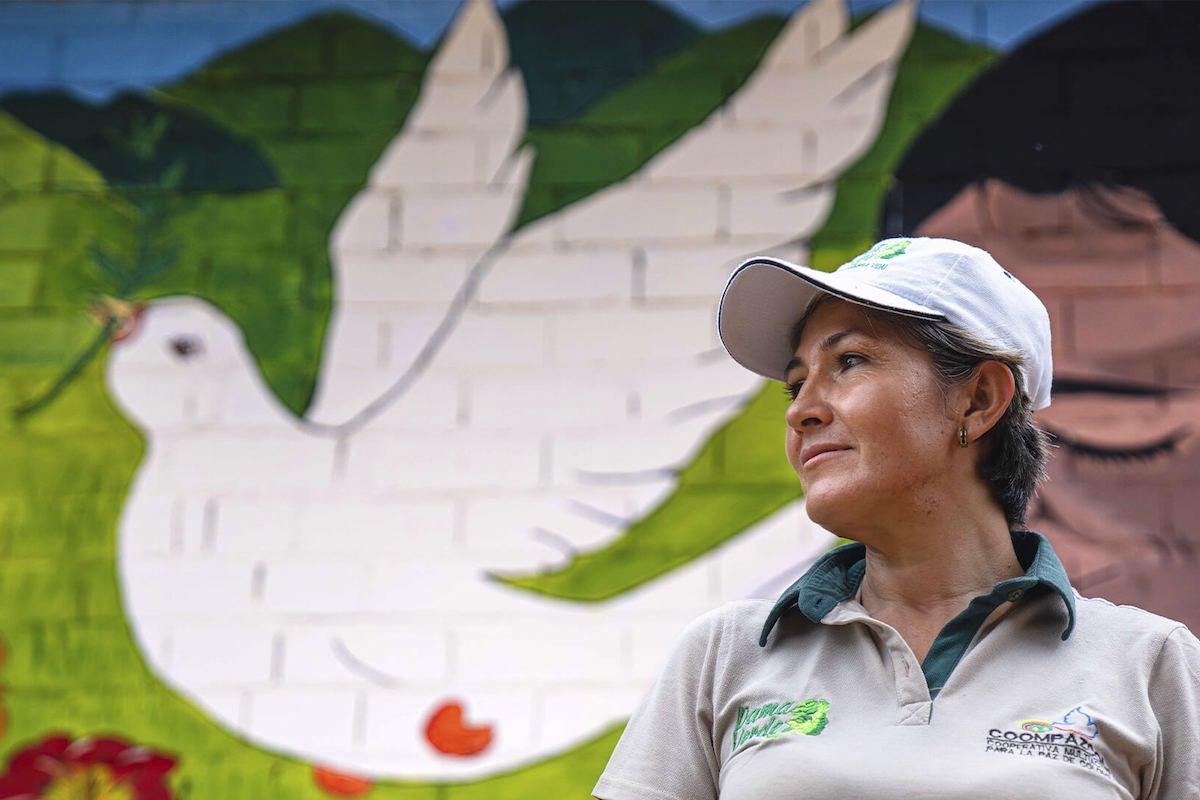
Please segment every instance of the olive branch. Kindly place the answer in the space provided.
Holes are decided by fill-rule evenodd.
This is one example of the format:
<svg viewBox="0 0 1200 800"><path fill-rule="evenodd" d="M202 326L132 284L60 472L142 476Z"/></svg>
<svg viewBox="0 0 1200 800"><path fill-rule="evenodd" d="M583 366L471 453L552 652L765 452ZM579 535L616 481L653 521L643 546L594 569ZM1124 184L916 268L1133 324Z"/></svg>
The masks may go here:
<svg viewBox="0 0 1200 800"><path fill-rule="evenodd" d="M55 401L115 336L132 321L135 314L134 295L156 277L175 264L179 253L177 243L161 241L164 229L174 210L171 196L180 186L185 170L183 161L175 161L157 176L152 175L152 162L169 124L165 115L159 114L149 120L139 114L132 118L128 134L111 128L104 133L114 147L130 153L139 165L139 180L116 184L112 187L132 206L133 246L131 255L125 256L95 241L87 248L91 261L99 274L99 283L108 291L98 291L92 300L91 313L101 327L96 334L48 387L13 410L14 417L21 419L41 411Z"/></svg>

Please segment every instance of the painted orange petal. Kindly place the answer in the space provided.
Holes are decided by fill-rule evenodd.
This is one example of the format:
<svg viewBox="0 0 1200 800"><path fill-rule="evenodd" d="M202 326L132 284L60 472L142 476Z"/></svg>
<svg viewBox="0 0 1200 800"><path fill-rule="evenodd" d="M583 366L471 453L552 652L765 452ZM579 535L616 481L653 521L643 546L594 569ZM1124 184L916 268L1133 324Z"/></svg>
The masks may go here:
<svg viewBox="0 0 1200 800"><path fill-rule="evenodd" d="M464 722L462 704L452 701L439 706L434 712L426 726L425 731L426 738L435 749L448 755L461 756L472 756L480 753L490 746L493 738L493 730L490 725L470 726Z"/></svg>
<svg viewBox="0 0 1200 800"><path fill-rule="evenodd" d="M345 773L327 767L313 766L313 779L319 787L330 794L340 797L359 797L367 793L373 786L372 781L363 777Z"/></svg>

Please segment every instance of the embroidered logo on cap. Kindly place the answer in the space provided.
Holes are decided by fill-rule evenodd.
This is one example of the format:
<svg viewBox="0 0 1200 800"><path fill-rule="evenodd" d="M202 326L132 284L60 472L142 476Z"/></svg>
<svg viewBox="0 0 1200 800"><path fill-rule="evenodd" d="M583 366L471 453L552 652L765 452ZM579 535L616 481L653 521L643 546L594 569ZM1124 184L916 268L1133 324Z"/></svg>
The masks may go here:
<svg viewBox="0 0 1200 800"><path fill-rule="evenodd" d="M828 724L829 702L823 699L810 699L802 702L790 701L771 703L755 707L744 706L739 707L733 735L733 750L737 749L752 738L768 739L792 735L818 736Z"/></svg>
<svg viewBox="0 0 1200 800"><path fill-rule="evenodd" d="M912 242L910 239L892 239L878 242L867 251L856 257L841 267L838 271L867 267L881 270L886 268L889 260L905 253Z"/></svg>

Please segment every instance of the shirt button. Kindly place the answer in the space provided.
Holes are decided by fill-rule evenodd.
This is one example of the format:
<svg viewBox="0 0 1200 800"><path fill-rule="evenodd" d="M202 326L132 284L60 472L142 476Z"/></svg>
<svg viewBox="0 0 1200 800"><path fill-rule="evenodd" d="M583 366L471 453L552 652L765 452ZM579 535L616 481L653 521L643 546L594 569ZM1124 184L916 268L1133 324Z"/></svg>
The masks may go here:
<svg viewBox="0 0 1200 800"><path fill-rule="evenodd" d="M1007 600L1010 602L1014 602L1020 598L1023 594L1025 590L1019 589L1012 589L1007 595Z"/></svg>

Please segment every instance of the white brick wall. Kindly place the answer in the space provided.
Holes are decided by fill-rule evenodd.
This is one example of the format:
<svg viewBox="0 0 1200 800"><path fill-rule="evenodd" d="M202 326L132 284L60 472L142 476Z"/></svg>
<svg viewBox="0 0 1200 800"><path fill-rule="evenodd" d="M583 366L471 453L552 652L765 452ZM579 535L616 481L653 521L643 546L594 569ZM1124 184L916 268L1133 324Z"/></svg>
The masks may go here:
<svg viewBox="0 0 1200 800"><path fill-rule="evenodd" d="M449 555L453 547L455 508L451 501L434 501L416 497L365 496L353 498L317 494L299 501L293 533L299 551L308 554L348 557L368 553L384 556L435 557Z"/></svg>
<svg viewBox="0 0 1200 800"><path fill-rule="evenodd" d="M319 751L330 749L348 749L355 744L355 732L357 717L361 715L358 690L336 690L308 688L301 690L279 689L264 689L251 692L249 731L250 736L266 741L290 740L297 746ZM310 722L314 717L322 721L322 725L314 726Z"/></svg>
<svg viewBox="0 0 1200 800"><path fill-rule="evenodd" d="M804 188L780 183L764 183L757 185L741 185L731 188L729 229L732 236L779 236L789 230L812 227L816 221L825 219L832 207L835 193L830 185Z"/></svg>
<svg viewBox="0 0 1200 800"><path fill-rule="evenodd" d="M382 250L354 249L346 252L339 261L339 283L338 309L348 308L352 311L347 317L354 318L359 314L359 307L352 304L360 302L369 307L376 304L393 303L402 306L426 303L441 307L457 292L466 276L472 259L457 254L434 251L407 252L402 256L396 250Z"/></svg>
<svg viewBox="0 0 1200 800"><path fill-rule="evenodd" d="M352 614L366 610L367 586L370 568L359 559L325 557L318 561L318 554L307 555L301 560L290 558L276 558L264 569L262 606L267 612L327 614Z"/></svg>
<svg viewBox="0 0 1200 800"><path fill-rule="evenodd" d="M395 441L381 437L358 437L348 447L344 480L348 485L375 490L388 490L515 489L536 488L541 478L543 445L540 436L500 432L469 433L456 431L433 436L403 436L403 447L398 447Z"/></svg>
<svg viewBox="0 0 1200 800"><path fill-rule="evenodd" d="M616 307L547 314L547 320L554 328L553 362L564 367L599 364L623 365L650 362L668 363L687 358L716 345L715 310L711 302L702 307Z"/></svg>
<svg viewBox="0 0 1200 800"><path fill-rule="evenodd" d="M711 238L718 222L718 186L655 186L635 182L616 191L605 191L581 201L562 217L561 230L564 239L583 243L636 242L645 243L704 240Z"/></svg>
<svg viewBox="0 0 1200 800"><path fill-rule="evenodd" d="M352 253L387 249L392 243L391 238L394 194L382 193L362 193L355 197L340 218L333 231L331 244L334 251Z"/></svg>
<svg viewBox="0 0 1200 800"><path fill-rule="evenodd" d="M456 133L452 131L417 131L404 141L405 147L399 149L387 159L387 172L377 171L374 176L380 185L436 186L470 184L482 179L477 162L481 141L474 133Z"/></svg>
<svg viewBox="0 0 1200 800"><path fill-rule="evenodd" d="M480 303L538 304L600 302L630 297L633 284L634 250L625 242L615 247L593 246L548 249L539 247L514 248L509 251L500 265L491 271L482 285L477 298Z"/></svg>
<svg viewBox="0 0 1200 800"><path fill-rule="evenodd" d="M176 557L152 558L146 557L125 565L121 575L128 603L142 618L160 620L170 618L187 619L236 613L245 610L251 595L255 565L240 560Z"/></svg>
<svg viewBox="0 0 1200 800"><path fill-rule="evenodd" d="M504 371L514 368L545 364L548 340L548 324L544 316L531 313L506 313L467 316L458 325L453 336L438 351L437 368L477 373Z"/></svg>
<svg viewBox="0 0 1200 800"><path fill-rule="evenodd" d="M248 684L267 684L272 676L273 653L275 648L275 631L271 626L231 625L223 621L219 623L193 623L187 626L177 626L171 637L171 654L174 673L182 680L192 685L217 688L244 687Z"/></svg>
<svg viewBox="0 0 1200 800"><path fill-rule="evenodd" d="M285 496L261 496L250 493L221 497L211 499L213 530L210 535L214 552L218 554L275 555L303 549L300 527L305 518L300 512L301 495ZM189 507L200 504L190 502Z"/></svg>
<svg viewBox="0 0 1200 800"><path fill-rule="evenodd" d="M513 199L510 192L479 191L476 187L454 188L424 187L410 187L399 200L398 228L393 234L393 240L408 248L440 248L475 252L493 245L513 214Z"/></svg>
<svg viewBox="0 0 1200 800"><path fill-rule="evenodd" d="M235 489L252 485L269 475L272 487L285 490L308 488L329 482L333 476L334 450L333 440L302 436L298 431L259 431L249 440L255 443L253 458L239 457L248 439L242 434L217 430L206 430L176 437L165 450L164 457L167 478L172 485L189 487L194 490L210 489L214 490Z"/></svg>
<svg viewBox="0 0 1200 800"><path fill-rule="evenodd" d="M571 682L604 681L621 672L622 630L620 625L579 624L575 622L543 623L515 628L502 624L469 622L458 626L457 670L459 679L473 684L505 686L536 684L542 686Z"/></svg>
<svg viewBox="0 0 1200 800"><path fill-rule="evenodd" d="M801 178L804 172L797 154L802 151L804 130L795 128L763 128L710 123L705 129L693 133L677 148L673 148L655 160L649 174L650 180L679 179L694 181L702 180L721 183L728 181L731 172L736 174L737 180Z"/></svg>
<svg viewBox="0 0 1200 800"><path fill-rule="evenodd" d="M620 384L596 381L596 375L582 369L569 367L563 370L524 376L485 376L469 381L471 427L485 430L507 429L524 430L568 429L583 427L593 428L622 424L628 415L628 390Z"/></svg>

